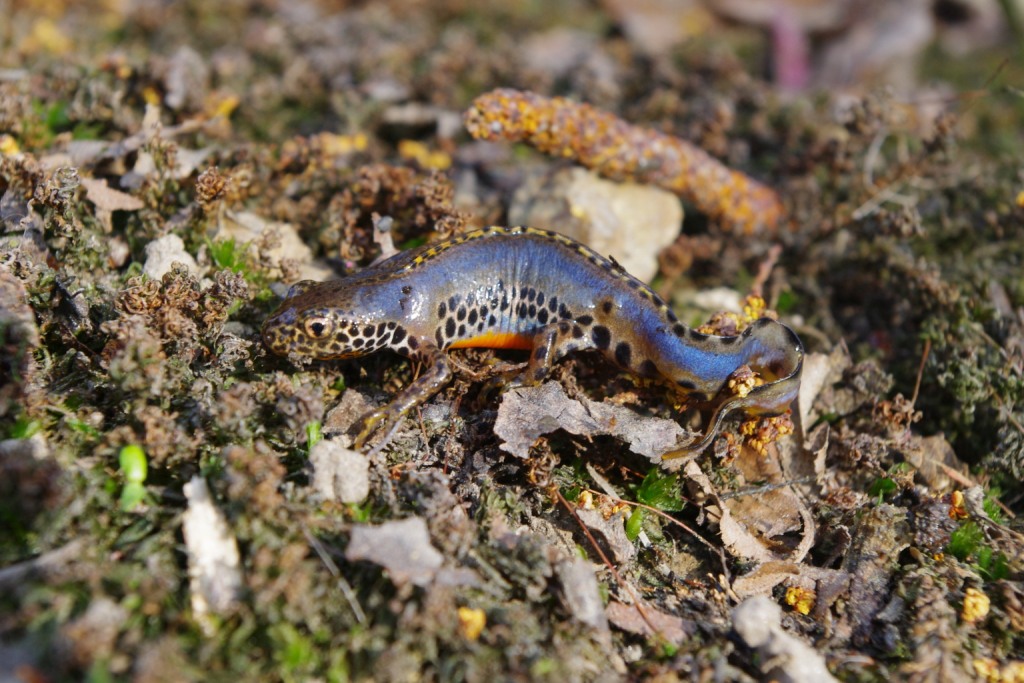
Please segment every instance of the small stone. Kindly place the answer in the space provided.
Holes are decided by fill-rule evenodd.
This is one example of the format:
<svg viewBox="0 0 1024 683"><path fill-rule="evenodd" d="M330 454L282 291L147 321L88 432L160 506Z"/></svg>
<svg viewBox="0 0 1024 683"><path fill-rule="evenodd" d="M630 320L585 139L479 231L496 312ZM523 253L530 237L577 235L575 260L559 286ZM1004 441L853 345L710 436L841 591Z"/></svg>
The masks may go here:
<svg viewBox="0 0 1024 683"><path fill-rule="evenodd" d="M582 242L604 256L612 256L628 272L643 281L649 281L658 270L657 254L677 238L684 218L682 204L675 195L659 188L631 183L621 183L602 179L595 173L579 167L557 169L526 181L515 193L509 209L509 222L513 225L527 225L555 230Z"/></svg>
<svg viewBox="0 0 1024 683"><path fill-rule="evenodd" d="M365 500L370 493L369 468L369 461L366 456L343 446L335 440L325 439L317 443L310 451L309 458L314 469L313 488L326 500L349 504L358 504Z"/></svg>
<svg viewBox="0 0 1024 683"><path fill-rule="evenodd" d="M234 239L239 245L256 241L266 230L275 230L279 238L279 244L270 250L267 255L277 262L288 260L294 262L297 266L299 279L326 280L336 278L335 273L326 263L313 261L313 253L309 246L304 243L293 224L268 220L252 212L242 211L226 213L218 225L215 239Z"/></svg>
<svg viewBox="0 0 1024 683"><path fill-rule="evenodd" d="M555 564L555 571L562 588L562 596L572 616L575 620L596 630L604 632L608 630L608 623L604 609L604 603L601 597L599 584L592 564L586 560L576 557Z"/></svg>
<svg viewBox="0 0 1024 683"><path fill-rule="evenodd" d="M184 487L184 493L189 505L182 518L182 530L187 553L191 604L194 616L208 635L212 634L216 627L211 615L223 615L234 609L242 590L242 577L237 543L224 515L215 505L205 480L196 475Z"/></svg>
<svg viewBox="0 0 1024 683"><path fill-rule="evenodd" d="M159 280L171 269L175 262L183 264L191 275L198 275L199 271L198 265L192 255L187 252L181 238L173 233L151 241L145 248L146 259L143 269L143 273L152 279Z"/></svg>

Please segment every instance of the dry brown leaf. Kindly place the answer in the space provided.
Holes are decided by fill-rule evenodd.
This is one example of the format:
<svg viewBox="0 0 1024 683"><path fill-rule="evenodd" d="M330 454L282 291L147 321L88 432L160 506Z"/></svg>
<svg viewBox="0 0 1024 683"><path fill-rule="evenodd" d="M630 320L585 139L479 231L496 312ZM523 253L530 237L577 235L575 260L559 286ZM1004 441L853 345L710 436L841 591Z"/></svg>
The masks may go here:
<svg viewBox="0 0 1024 683"><path fill-rule="evenodd" d="M718 524L723 543L727 551L734 556L757 562L783 561L798 562L803 560L813 543L816 528L811 513L791 491L776 500L784 501L786 510L766 512L766 506L761 506L755 511L741 505L741 518L733 514L733 500L723 500L707 476L693 460L685 464L684 474L691 482L691 495L702 504L710 519ZM797 519L802 526L801 538L796 548L788 548L779 543L772 535L778 532L784 533L794 527ZM747 514L770 514L768 521L747 516ZM753 527L769 534L763 537L753 532ZM769 493L775 493L784 489L780 489Z"/></svg>
<svg viewBox="0 0 1024 683"><path fill-rule="evenodd" d="M636 556L636 548L626 535L623 519L617 515L607 518L598 510L578 508L575 512L582 522L593 532L597 534L611 552L615 563L622 564L628 562Z"/></svg>
<svg viewBox="0 0 1024 683"><path fill-rule="evenodd" d="M119 210L130 211L142 209L145 205L141 200L131 195L112 188L103 180L91 178L81 178L81 184L86 190L86 198L95 204L98 210L111 212Z"/></svg>
<svg viewBox="0 0 1024 683"><path fill-rule="evenodd" d="M948 492L954 486L947 469L967 475L969 469L957 456L944 435L940 433L932 436L924 437L912 435L902 452L903 456L917 471L934 493Z"/></svg>
<svg viewBox="0 0 1024 683"><path fill-rule="evenodd" d="M819 416L812 412L813 405L824 387L834 384L841 378L843 373L851 364L848 354L843 346L837 346L831 354L811 353L806 355L804 362L799 393L797 402L799 422L803 429L809 429Z"/></svg>
<svg viewBox="0 0 1024 683"><path fill-rule="evenodd" d="M608 631L608 624L603 607L599 584L592 563L579 557L568 557L563 561L555 563L555 573L561 585L561 595L567 606L569 612L575 620L599 631Z"/></svg>
<svg viewBox="0 0 1024 683"><path fill-rule="evenodd" d="M387 570L392 581L397 585L409 583L420 586L429 585L440 569L444 558L432 545L426 523L421 517L411 517L403 520L388 522L378 525L358 525L353 528L350 542L345 551L345 556L348 561L366 560L382 566Z"/></svg>
<svg viewBox="0 0 1024 683"><path fill-rule="evenodd" d="M610 435L628 444L631 451L648 458L656 464L678 467L680 462L663 463L660 455L689 443L691 434L671 420L643 416L625 407L596 402L585 398L575 400L568 397L561 385L555 382L548 382L539 386L513 389L503 396L493 431L503 442L501 449L523 459L528 458L530 448L539 437L562 429L573 434L585 436Z"/></svg>
<svg viewBox="0 0 1024 683"><path fill-rule="evenodd" d="M104 181L92 178L81 178L81 184L86 190L86 198L96 205L96 215L104 229L108 233L112 232L112 211L134 211L142 209L145 205L141 200L131 195L112 188Z"/></svg>
<svg viewBox="0 0 1024 683"><path fill-rule="evenodd" d="M610 623L623 631L647 637L655 634L651 628L651 624L657 630L657 634L673 644L679 644L692 635L695 630L694 625L677 616L658 611L648 603L644 603L643 607L647 620L643 616L635 605L629 605L617 601L613 601L608 604L605 613Z"/></svg>

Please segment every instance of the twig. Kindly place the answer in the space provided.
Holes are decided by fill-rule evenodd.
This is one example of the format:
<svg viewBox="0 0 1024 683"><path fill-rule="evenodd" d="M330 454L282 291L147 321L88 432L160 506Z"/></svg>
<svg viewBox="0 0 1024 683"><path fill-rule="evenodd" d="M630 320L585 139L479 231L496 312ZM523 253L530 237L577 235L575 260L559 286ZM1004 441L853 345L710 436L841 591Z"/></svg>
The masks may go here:
<svg viewBox="0 0 1024 683"><path fill-rule="evenodd" d="M303 532L310 545L320 558L329 571L337 580L342 592L350 606L358 623L362 624L366 622L366 615L359 604L353 589L341 573L337 565L330 556L319 539L310 532L308 528L304 527Z"/></svg>
<svg viewBox="0 0 1024 683"><path fill-rule="evenodd" d="M762 296L763 288L768 279L782 252L782 247L778 244L774 244L769 250L767 255L759 265L757 274L750 288L751 295Z"/></svg>
<svg viewBox="0 0 1024 683"><path fill-rule="evenodd" d="M22 584L32 575L50 572L63 566L80 554L86 543L83 539L76 539L61 547L44 553L34 558L0 569L0 590L14 587Z"/></svg>
<svg viewBox="0 0 1024 683"><path fill-rule="evenodd" d="M641 617L654 634L658 635L663 640L668 641L661 630L654 625L643 607L643 603L637 595L630 584L625 581L614 565L600 547L593 535L576 512L574 507L566 500L556 486L552 486L551 491L558 501L569 513L573 517L588 540L591 546L615 578L619 585L623 587L632 599L637 610Z"/></svg>
<svg viewBox="0 0 1024 683"><path fill-rule="evenodd" d="M931 340L926 338L924 348L919 366L914 389L910 404L912 410L916 404L916 401L919 395L919 391L922 383L923 375L927 359L929 355L931 346Z"/></svg>

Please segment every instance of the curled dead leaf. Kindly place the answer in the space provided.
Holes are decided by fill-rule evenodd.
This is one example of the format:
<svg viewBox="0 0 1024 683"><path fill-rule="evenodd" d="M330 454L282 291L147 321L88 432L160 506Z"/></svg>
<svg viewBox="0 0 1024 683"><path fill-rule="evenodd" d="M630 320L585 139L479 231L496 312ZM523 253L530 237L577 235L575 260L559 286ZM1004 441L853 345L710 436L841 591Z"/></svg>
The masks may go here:
<svg viewBox="0 0 1024 683"><path fill-rule="evenodd" d="M530 447L542 436L562 429L573 434L584 436L610 435L626 443L632 452L648 457L653 463L680 466L681 462L663 463L660 455L685 445L692 435L672 420L643 416L625 407L602 403L583 398L578 400L569 398L560 384L549 382L539 386L513 389L503 396L494 428L495 434L503 441L501 449L523 459L528 458Z"/></svg>

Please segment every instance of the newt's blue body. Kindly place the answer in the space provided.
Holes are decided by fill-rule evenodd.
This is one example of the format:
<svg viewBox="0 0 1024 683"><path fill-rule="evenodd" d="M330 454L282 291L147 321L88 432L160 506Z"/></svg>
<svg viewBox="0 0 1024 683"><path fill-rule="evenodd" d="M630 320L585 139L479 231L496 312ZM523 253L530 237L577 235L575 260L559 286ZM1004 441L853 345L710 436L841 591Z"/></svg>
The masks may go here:
<svg viewBox="0 0 1024 683"><path fill-rule="evenodd" d="M378 423L394 421L438 391L452 377L444 349L462 347L519 348L532 350L528 367L517 381L532 383L544 379L554 362L572 350L597 349L638 376L661 379L695 400L712 404L715 410L708 432L697 447L706 446L725 413L738 408L754 414L784 413L798 390L803 354L800 339L785 325L764 317L735 337L708 336L687 328L649 287L594 251L560 234L537 229L492 227L462 235L447 242L403 252L356 275L338 281L297 283L263 327L263 338L270 349L279 354L321 359L356 357L386 348L420 360L427 370L388 405L368 416L358 442L365 440ZM730 378L747 367L755 373L757 385L737 393L728 386Z"/></svg>

